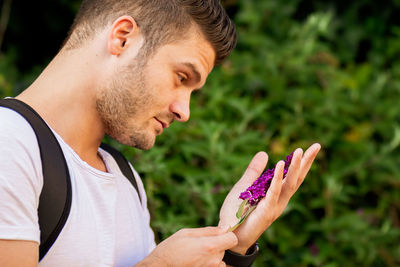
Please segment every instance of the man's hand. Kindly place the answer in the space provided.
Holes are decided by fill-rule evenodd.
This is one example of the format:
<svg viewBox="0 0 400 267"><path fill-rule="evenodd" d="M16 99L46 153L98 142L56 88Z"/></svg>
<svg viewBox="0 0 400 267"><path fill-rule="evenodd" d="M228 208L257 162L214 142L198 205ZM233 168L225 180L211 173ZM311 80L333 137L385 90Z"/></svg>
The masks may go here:
<svg viewBox="0 0 400 267"><path fill-rule="evenodd" d="M228 227L221 228L219 227L204 227L206 228L186 229L182 229L159 244L148 257L136 265L137 267L154 266L166 267L173 266L189 266L193 267L198 266L210 266L217 267L226 266L222 259L224 255L224 251L237 245L237 237L231 232L227 232Z"/></svg>
<svg viewBox="0 0 400 267"><path fill-rule="evenodd" d="M292 196L297 190L304 180L318 152L321 148L319 144L313 144L304 154L300 148L295 151L285 181L283 178L284 161L281 161L276 165L275 172L271 185L264 199L259 202L256 209L252 212L242 225L239 226L234 232L238 239L238 245L229 250L242 254L245 254L248 248L257 241L261 235L282 213ZM235 215L242 201L239 197L240 193L246 190L261 174L265 168L268 160L268 155L264 152L260 152L255 155L241 179L234 186L226 198L220 211L220 226L234 226L238 221Z"/></svg>

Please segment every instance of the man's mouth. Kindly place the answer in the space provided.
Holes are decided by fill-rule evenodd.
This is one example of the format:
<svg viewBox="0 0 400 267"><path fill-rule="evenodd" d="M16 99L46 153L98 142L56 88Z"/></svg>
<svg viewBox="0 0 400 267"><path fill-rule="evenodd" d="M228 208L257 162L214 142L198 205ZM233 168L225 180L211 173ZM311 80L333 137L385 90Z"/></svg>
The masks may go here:
<svg viewBox="0 0 400 267"><path fill-rule="evenodd" d="M168 128L169 125L166 123L160 120L155 117L155 118L162 126L162 128Z"/></svg>

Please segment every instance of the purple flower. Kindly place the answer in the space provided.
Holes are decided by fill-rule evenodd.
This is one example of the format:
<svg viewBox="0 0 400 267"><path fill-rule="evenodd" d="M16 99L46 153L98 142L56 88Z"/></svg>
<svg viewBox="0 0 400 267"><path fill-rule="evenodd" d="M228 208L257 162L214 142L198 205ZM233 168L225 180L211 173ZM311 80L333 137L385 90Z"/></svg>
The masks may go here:
<svg viewBox="0 0 400 267"><path fill-rule="evenodd" d="M275 168L271 169L267 169L261 176L257 178L255 182L243 192L240 194L239 198L244 200L248 199L249 204L252 206L257 205L260 200L266 196L266 192L267 192L271 184L272 179L273 179ZM289 167L293 157L293 151L291 154L286 157L283 175L283 178L285 178Z"/></svg>

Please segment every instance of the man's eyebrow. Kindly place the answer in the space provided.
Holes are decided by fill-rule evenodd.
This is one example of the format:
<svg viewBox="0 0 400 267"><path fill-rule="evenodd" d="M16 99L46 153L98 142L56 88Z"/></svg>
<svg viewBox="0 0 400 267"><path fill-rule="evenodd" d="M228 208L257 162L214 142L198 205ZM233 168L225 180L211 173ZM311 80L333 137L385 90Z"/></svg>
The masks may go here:
<svg viewBox="0 0 400 267"><path fill-rule="evenodd" d="M199 71L194 64L190 63L186 62L188 63L184 63L185 66L191 69L192 73L193 72L195 77L194 78L197 83L201 81L201 75Z"/></svg>

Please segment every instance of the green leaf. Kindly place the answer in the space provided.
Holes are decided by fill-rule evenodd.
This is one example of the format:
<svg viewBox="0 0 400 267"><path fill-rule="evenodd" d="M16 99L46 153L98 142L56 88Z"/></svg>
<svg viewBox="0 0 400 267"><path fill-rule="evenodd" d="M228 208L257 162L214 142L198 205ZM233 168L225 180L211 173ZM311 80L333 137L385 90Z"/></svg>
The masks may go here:
<svg viewBox="0 0 400 267"><path fill-rule="evenodd" d="M243 201L240 206L236 214L236 217L239 219L243 218L242 217L245 205L248 203L248 199L247 199Z"/></svg>
<svg viewBox="0 0 400 267"><path fill-rule="evenodd" d="M250 207L249 207L244 214L240 219L238 223L229 229L228 231L233 231L239 227L245 220L255 209L257 206L255 205Z"/></svg>

